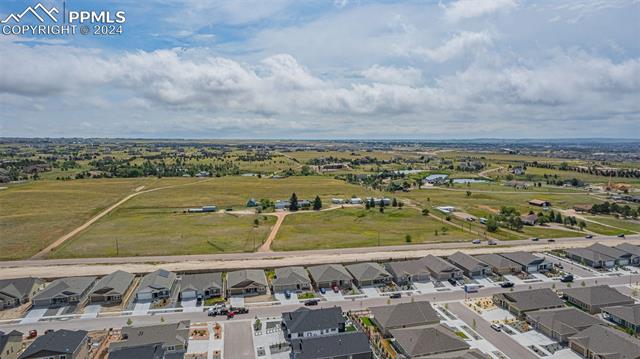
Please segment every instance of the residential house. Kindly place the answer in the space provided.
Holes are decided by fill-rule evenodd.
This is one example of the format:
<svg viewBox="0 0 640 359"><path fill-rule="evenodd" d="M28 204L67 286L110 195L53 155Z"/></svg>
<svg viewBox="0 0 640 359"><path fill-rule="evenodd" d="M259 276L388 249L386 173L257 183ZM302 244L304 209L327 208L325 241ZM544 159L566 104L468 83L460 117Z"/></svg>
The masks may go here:
<svg viewBox="0 0 640 359"><path fill-rule="evenodd" d="M612 268L615 264L615 259L601 253L592 251L591 249L583 248L571 248L563 250L567 257L575 261L588 266L595 268Z"/></svg>
<svg viewBox="0 0 640 359"><path fill-rule="evenodd" d="M23 333L15 330L10 331L12 332L6 333L0 331L0 359L14 359L18 358L18 355L22 348L22 341Z"/></svg>
<svg viewBox="0 0 640 359"><path fill-rule="evenodd" d="M355 284L361 287L368 286L385 285L392 281L392 276L381 264L373 262L367 262L363 263L359 263L348 265L345 268L350 272L354 279Z"/></svg>
<svg viewBox="0 0 640 359"><path fill-rule="evenodd" d="M34 359L38 358L55 359L90 359L90 340L88 336L88 332L83 330L71 331L73 330L60 329L37 337L33 343L27 347L25 351L17 358L22 359Z"/></svg>
<svg viewBox="0 0 640 359"><path fill-rule="evenodd" d="M308 268L311 278L316 288L329 288L338 287L344 289L350 289L352 286L353 278L343 265L337 264L329 264L325 265L321 265L309 267Z"/></svg>
<svg viewBox="0 0 640 359"><path fill-rule="evenodd" d="M429 271L421 260L408 260L404 261L385 262L385 268L392 276L395 283L402 286L411 284L416 282L425 283L430 281L430 276Z"/></svg>
<svg viewBox="0 0 640 359"><path fill-rule="evenodd" d="M200 300L221 296L223 292L223 284L222 273L218 272L213 273L208 273L188 274L182 276L179 295L181 300L191 300L195 299Z"/></svg>
<svg viewBox="0 0 640 359"><path fill-rule="evenodd" d="M538 221L538 217L537 215L532 213L533 214L523 215L521 216L521 220L524 225L534 226L537 222Z"/></svg>
<svg viewBox="0 0 640 359"><path fill-rule="evenodd" d="M408 358L426 357L431 355L460 352L467 350L470 346L466 342L456 335L452 329L442 324L433 325L389 330L394 339L393 344L395 349L401 354Z"/></svg>
<svg viewBox="0 0 640 359"><path fill-rule="evenodd" d="M550 207L551 205L551 203L549 201L537 199L533 199L528 201L529 204L534 206L545 207Z"/></svg>
<svg viewBox="0 0 640 359"><path fill-rule="evenodd" d="M122 328L120 340L112 342L109 346L109 354L126 349L135 348L152 344L162 344L165 355L170 354L176 355L185 353L188 347L190 320L185 320L180 322L142 326L127 326Z"/></svg>
<svg viewBox="0 0 640 359"><path fill-rule="evenodd" d="M569 347L578 354L588 359L637 359L640 354L640 340L636 339L621 331L604 325L593 325L569 338Z"/></svg>
<svg viewBox="0 0 640 359"><path fill-rule="evenodd" d="M367 336L361 332L351 332L337 335L308 337L296 339L292 340L291 344L292 350L290 356L291 359L367 359L373 358L373 353Z"/></svg>
<svg viewBox="0 0 640 359"><path fill-rule="evenodd" d="M447 259L463 271L466 276L472 278L483 277L491 272L491 269L489 265L465 253L458 251L448 257Z"/></svg>
<svg viewBox="0 0 640 359"><path fill-rule="evenodd" d="M529 273L535 273L545 271L552 267L552 263L548 261L543 257L535 256L527 252L521 251L515 251L517 252L501 253L500 255L520 265L520 270Z"/></svg>
<svg viewBox="0 0 640 359"><path fill-rule="evenodd" d="M445 183L448 179L448 175L444 174L433 174L425 177L422 182L424 184L429 184L433 185Z"/></svg>
<svg viewBox="0 0 640 359"><path fill-rule="evenodd" d="M515 315L515 316L522 317L528 312L545 309L562 308L564 307L564 303L555 292L548 288L543 288L541 289L535 289L516 292L507 292L495 294L493 296L493 302L498 306L507 310Z"/></svg>
<svg viewBox="0 0 640 359"><path fill-rule="evenodd" d="M136 297L138 301L154 301L164 299L170 299L172 296L176 287L177 281L177 276L175 273L162 269L160 269L147 274L143 277L137 290Z"/></svg>
<svg viewBox="0 0 640 359"><path fill-rule="evenodd" d="M330 335L337 334L345 331L345 320L340 307L336 307L324 308L312 310L305 307L301 307L294 311L282 313L282 326L287 339L293 339L313 336Z"/></svg>
<svg viewBox="0 0 640 359"><path fill-rule="evenodd" d="M165 351L162 343L154 343L137 346L126 347L119 349L109 353L108 359L134 359L132 358L141 359L166 359L173 358L173 356L169 355L165 358Z"/></svg>
<svg viewBox="0 0 640 359"><path fill-rule="evenodd" d="M640 265L640 246L631 244L629 243L622 243L614 247L619 250L627 253L630 254L629 260L631 265L638 266Z"/></svg>
<svg viewBox="0 0 640 359"><path fill-rule="evenodd" d="M520 265L502 256L497 254L492 253L490 254L484 254L476 255L475 258L483 262L488 264L493 272L500 275L508 274L520 271L521 267Z"/></svg>
<svg viewBox="0 0 640 359"><path fill-rule="evenodd" d="M431 277L437 280L442 281L450 279L460 279L463 275L461 270L452 264L439 257L428 255L421 259L429 271L431 275Z"/></svg>
<svg viewBox="0 0 640 359"><path fill-rule="evenodd" d="M357 197L353 197L348 200L348 203L354 205L359 205L363 203L363 201L362 199Z"/></svg>
<svg viewBox="0 0 640 359"><path fill-rule="evenodd" d="M264 271L256 269L249 269L245 270L240 270L227 273L227 296L252 296L266 294L268 285Z"/></svg>
<svg viewBox="0 0 640 359"><path fill-rule="evenodd" d="M275 268L275 278L273 279L271 284L274 292L294 291L292 292L301 291L307 291L312 289L311 280L307 271L302 266L297 266L293 267Z"/></svg>
<svg viewBox="0 0 640 359"><path fill-rule="evenodd" d="M637 335L640 334L640 304L633 304L629 305L625 305L606 307L600 308L605 318L613 322Z"/></svg>
<svg viewBox="0 0 640 359"><path fill-rule="evenodd" d="M563 290L563 298L567 300L570 303L586 311L591 314L596 314L600 313L602 308L621 305L628 305L634 303L634 299L623 294L613 288L606 285L575 288L568 288Z"/></svg>
<svg viewBox="0 0 640 359"><path fill-rule="evenodd" d="M628 252L618 249L614 247L610 247L603 245L600 243L595 243L590 246L586 248L592 251L605 255L614 259L616 265L623 266L629 265L631 260L632 254Z"/></svg>
<svg viewBox="0 0 640 359"><path fill-rule="evenodd" d="M131 286L135 277L133 274L124 271L118 270L100 279L93 288L89 296L89 302L94 303L116 304L122 302L123 298Z"/></svg>
<svg viewBox="0 0 640 359"><path fill-rule="evenodd" d="M30 301L33 296L45 287L45 281L39 278L27 277L23 278L0 280L0 310L19 306Z"/></svg>
<svg viewBox="0 0 640 359"><path fill-rule="evenodd" d="M33 297L32 302L34 307L49 307L51 308L81 303L86 297L95 283L97 278L95 277L70 277L58 279L49 284L46 288L39 292Z"/></svg>
<svg viewBox="0 0 640 359"><path fill-rule="evenodd" d="M602 321L578 309L570 307L571 308L563 308L533 311L526 313L526 321L535 329L541 332L551 338L562 343L567 342L569 337L574 335L592 325L604 323Z"/></svg>
<svg viewBox="0 0 640 359"><path fill-rule="evenodd" d="M578 213L588 213L592 210L593 206L592 204L579 204L573 206L574 211Z"/></svg>
<svg viewBox="0 0 640 359"><path fill-rule="evenodd" d="M389 305L370 307L372 316L371 320L385 336L389 336L392 329L396 329L414 327L440 323L440 319L436 311L434 310L429 301L417 301L415 302L402 303L394 305Z"/></svg>
<svg viewBox="0 0 640 359"><path fill-rule="evenodd" d="M290 202L286 200L277 200L274 204L274 209L281 210L288 209L290 205Z"/></svg>

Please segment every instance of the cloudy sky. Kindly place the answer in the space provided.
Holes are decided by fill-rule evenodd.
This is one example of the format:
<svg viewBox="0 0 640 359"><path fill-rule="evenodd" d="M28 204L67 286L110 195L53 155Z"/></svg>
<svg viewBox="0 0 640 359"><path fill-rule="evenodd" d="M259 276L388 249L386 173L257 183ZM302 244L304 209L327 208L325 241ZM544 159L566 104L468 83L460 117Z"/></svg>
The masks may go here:
<svg viewBox="0 0 640 359"><path fill-rule="evenodd" d="M23 37L0 35L0 136L210 138L290 138L294 139L371 138L443 139L450 138L559 138L610 137L640 139L640 0L553 0L361 1L239 0L217 1L191 0L145 0L91 1L67 0L66 8L127 11L122 36L77 36ZM2 0L0 4L0 18L36 3L29 1ZM42 3L62 7L62 1L50 0Z"/></svg>

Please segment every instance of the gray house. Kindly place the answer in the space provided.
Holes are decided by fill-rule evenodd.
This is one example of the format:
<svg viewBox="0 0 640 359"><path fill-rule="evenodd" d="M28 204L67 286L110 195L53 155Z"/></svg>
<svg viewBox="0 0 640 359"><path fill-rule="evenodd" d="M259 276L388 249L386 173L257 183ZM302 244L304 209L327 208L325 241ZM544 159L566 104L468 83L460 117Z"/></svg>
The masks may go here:
<svg viewBox="0 0 640 359"><path fill-rule="evenodd" d="M16 307L28 302L29 302L34 295L45 287L45 281L39 278L27 277L23 278L0 280L0 310Z"/></svg>
<svg viewBox="0 0 640 359"><path fill-rule="evenodd" d="M300 266L294 267L275 268L275 277L272 281L272 287L274 292L283 292L287 290L295 292L296 291L306 291L311 290L312 286L310 277L306 270Z"/></svg>
<svg viewBox="0 0 640 359"><path fill-rule="evenodd" d="M607 307L601 308L602 313L604 313L604 317L609 320L631 331L635 334L640 334L640 304L634 304L630 305L626 305Z"/></svg>
<svg viewBox="0 0 640 359"><path fill-rule="evenodd" d="M428 301L417 301L392 305L378 306L370 308L372 316L371 320L385 336L389 336L392 329L414 327L439 323L440 319L437 313Z"/></svg>
<svg viewBox="0 0 640 359"><path fill-rule="evenodd" d="M120 341L112 342L109 346L109 352L111 353L130 348L144 346L152 344L161 343L165 353L176 355L183 354L187 351L188 345L190 321L186 320L181 322L143 326L127 326L122 328Z"/></svg>
<svg viewBox="0 0 640 359"><path fill-rule="evenodd" d="M558 296L555 292L548 288L543 288L541 289L535 289L516 292L509 292L494 294L493 296L493 300L496 305L509 311L518 317L523 317L528 312L545 309L562 308L565 306L563 301Z"/></svg>
<svg viewBox="0 0 640 359"><path fill-rule="evenodd" d="M535 256L527 252L521 251L506 253L501 253L500 255L520 265L520 270L529 273L535 273L548 270L552 267L552 263L548 261L543 257Z"/></svg>
<svg viewBox="0 0 640 359"><path fill-rule="evenodd" d="M595 317L573 307L563 308L544 310L540 310L526 313L526 321L535 329L541 332L547 336L553 339L563 343L567 342L569 337L576 334L592 325L604 323Z"/></svg>
<svg viewBox="0 0 640 359"><path fill-rule="evenodd" d="M136 294L136 299L139 301L154 301L162 299L170 299L176 287L177 279L177 275L174 273L163 269L159 269L144 276L141 281Z"/></svg>
<svg viewBox="0 0 640 359"><path fill-rule="evenodd" d="M267 280L263 270L251 269L249 270L242 270L230 272L227 273L227 296L250 296L266 294L268 286Z"/></svg>
<svg viewBox="0 0 640 359"><path fill-rule="evenodd" d="M614 247L610 247L603 245L599 243L596 243L586 248L586 249L605 255L614 259L616 265L622 266L629 265L631 260L632 254L622 250L620 250Z"/></svg>
<svg viewBox="0 0 640 359"><path fill-rule="evenodd" d="M390 273L386 271L384 267L378 263L372 262L366 262L364 263L359 263L348 265L345 268L350 272L354 279L355 284L359 286L370 286L385 285L393 280Z"/></svg>
<svg viewBox="0 0 640 359"><path fill-rule="evenodd" d="M399 285L408 285L415 282L422 283L430 282L430 275L429 271L421 260L408 260L406 261L387 262L385 265L386 270L391 274L395 283Z"/></svg>
<svg viewBox="0 0 640 359"><path fill-rule="evenodd" d="M222 296L223 290L223 284L222 275L219 271L214 273L208 273L190 274L182 276L179 296L181 300L199 299L198 300Z"/></svg>
<svg viewBox="0 0 640 359"><path fill-rule="evenodd" d="M615 248L621 251L628 253L630 256L630 264L636 266L640 265L640 246L631 244L629 243L622 243L616 246L615 247Z"/></svg>
<svg viewBox="0 0 640 359"><path fill-rule="evenodd" d="M173 357L173 355L169 355L165 357L165 351L162 343L151 343L153 344L148 344L136 346L132 346L119 349L109 353L108 359L130 359L134 358L147 359L168 359Z"/></svg>
<svg viewBox="0 0 640 359"><path fill-rule="evenodd" d="M615 264L615 259L611 257L598 252L592 251L591 249L583 248L572 248L564 250L567 257L575 261L594 268L612 268Z"/></svg>
<svg viewBox="0 0 640 359"><path fill-rule="evenodd" d="M520 272L522 266L502 256L497 254L492 253L490 254L484 254L476 255L475 258L489 265L492 271L496 274L502 275L516 272Z"/></svg>
<svg viewBox="0 0 640 359"><path fill-rule="evenodd" d="M482 277L491 272L491 269L489 265L465 253L459 252L454 253L448 257L448 260L463 271L466 276L471 278Z"/></svg>
<svg viewBox="0 0 640 359"><path fill-rule="evenodd" d="M575 288L568 288L563 290L563 297L570 303L575 305L591 314L595 314L600 313L602 308L621 305L628 305L634 303L634 299L625 295L624 295L615 289L605 285L600 285L598 286Z"/></svg>
<svg viewBox="0 0 640 359"><path fill-rule="evenodd" d="M89 301L93 303L98 303L115 304L120 303L132 284L135 276L130 273L118 270L100 279L93 288L89 296Z"/></svg>
<svg viewBox="0 0 640 359"><path fill-rule="evenodd" d="M305 307L301 307L294 311L282 313L282 327L287 339L293 339L312 336L333 335L345 331L345 320L340 307L334 307L311 310Z"/></svg>
<svg viewBox="0 0 640 359"><path fill-rule="evenodd" d="M317 289L326 288L339 287L345 289L351 288L353 280L352 276L343 265L337 264L330 264L326 265L321 265L309 267L308 268L312 280Z"/></svg>
<svg viewBox="0 0 640 359"><path fill-rule="evenodd" d="M60 329L37 337L35 341L19 356L19 359L53 358L54 359L86 359L90 358L90 342L87 331L81 330L75 331Z"/></svg>
<svg viewBox="0 0 640 359"><path fill-rule="evenodd" d="M369 359L373 358L373 353L367 336L361 332L351 332L336 335L307 337L291 340L291 346L292 350L290 356L291 359L341 359L345 358L354 359Z"/></svg>
<svg viewBox="0 0 640 359"><path fill-rule="evenodd" d="M458 352L462 353L471 347L465 341L460 338L448 327L442 324L437 324L433 325L398 329L393 329L389 332L395 340L396 348L407 358L427 357L433 355Z"/></svg>
<svg viewBox="0 0 640 359"><path fill-rule="evenodd" d="M95 277L69 277L55 280L44 289L36 294L32 300L34 307L57 307L81 303L86 297L95 283L97 278Z"/></svg>
<svg viewBox="0 0 640 359"><path fill-rule="evenodd" d="M574 351L582 356L590 359L609 358L638 358L640 351L640 340L634 338L623 332L604 325L593 325L569 338L569 347Z"/></svg>
<svg viewBox="0 0 640 359"><path fill-rule="evenodd" d="M12 332L6 333L0 331L0 359L14 359L18 358L18 355L22 348L22 341L23 333L15 330L10 331Z"/></svg>
<svg viewBox="0 0 640 359"><path fill-rule="evenodd" d="M452 264L439 257L428 255L421 260L429 271L431 275L431 277L437 280L442 281L450 279L459 279L463 277L462 271L458 268Z"/></svg>

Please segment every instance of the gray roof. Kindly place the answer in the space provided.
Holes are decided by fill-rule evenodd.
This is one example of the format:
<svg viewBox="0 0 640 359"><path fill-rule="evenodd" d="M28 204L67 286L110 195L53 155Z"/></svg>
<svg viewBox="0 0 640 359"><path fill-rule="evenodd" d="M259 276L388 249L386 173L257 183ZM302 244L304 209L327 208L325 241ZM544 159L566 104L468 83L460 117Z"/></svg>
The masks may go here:
<svg viewBox="0 0 640 359"><path fill-rule="evenodd" d="M119 270L104 277L97 282L93 289L91 293L104 295L109 294L125 294L127 290L130 286L133 281L135 276L133 274L123 271Z"/></svg>
<svg viewBox="0 0 640 359"><path fill-rule="evenodd" d="M624 320L628 323L631 323L637 326L640 326L640 304L633 304L631 305L625 305L608 307L602 308L602 311L609 313L615 316Z"/></svg>
<svg viewBox="0 0 640 359"><path fill-rule="evenodd" d="M337 264L330 264L326 265L320 265L316 266L308 267L309 273L316 283L323 282L328 282L342 280L344 281L349 280L347 281L353 280L353 278L343 265Z"/></svg>
<svg viewBox="0 0 640 359"><path fill-rule="evenodd" d="M544 258L533 255L527 252L521 251L514 252L506 253L501 253L500 255L510 260L523 266L535 265L543 262Z"/></svg>
<svg viewBox="0 0 640 359"><path fill-rule="evenodd" d="M214 273L208 273L190 274L182 276L181 285L180 291L191 290L203 291L210 288L217 288L222 290L222 275L219 271Z"/></svg>
<svg viewBox="0 0 640 359"><path fill-rule="evenodd" d="M571 255L583 258L589 260L593 262L604 261L613 261L614 258L604 254L585 248L572 248L568 249L565 249L565 252Z"/></svg>
<svg viewBox="0 0 640 359"><path fill-rule="evenodd" d="M311 281L307 272L303 267L299 266L289 267L279 268L275 269L275 277L272 282L273 285L295 285L300 284L309 285Z"/></svg>
<svg viewBox="0 0 640 359"><path fill-rule="evenodd" d="M481 270L489 267L489 265L465 253L458 251L449 256L448 255L448 259L457 266L463 269L471 272Z"/></svg>
<svg viewBox="0 0 640 359"><path fill-rule="evenodd" d="M380 324L383 331L395 328L425 325L438 323L440 319L437 313L428 301L419 301L417 302L402 303L400 304L371 307L370 310L374 317L376 322Z"/></svg>
<svg viewBox="0 0 640 359"><path fill-rule="evenodd" d="M474 256L481 261L488 264L493 267L498 268L509 268L513 269L520 270L521 266L519 264L512 261L504 257L497 254L492 253L490 254L482 254Z"/></svg>
<svg viewBox="0 0 640 359"><path fill-rule="evenodd" d="M623 294L618 291L617 290L606 285L600 285L598 286L576 288L568 288L563 290L563 294L571 297L579 301L588 305L594 305L598 306L607 305L623 304L627 303L630 304L634 303L634 299Z"/></svg>
<svg viewBox="0 0 640 359"><path fill-rule="evenodd" d="M90 287L91 287L96 280L96 277L90 276L92 277L70 277L58 279L49 284L47 287L34 296L34 300L45 300L60 296L65 296L78 295L82 293Z"/></svg>
<svg viewBox="0 0 640 359"><path fill-rule="evenodd" d="M346 322L342 314L342 309L339 307L334 307L311 310L305 307L301 307L294 311L282 313L282 320L283 322L290 332L295 333L326 329L338 328Z"/></svg>
<svg viewBox="0 0 640 359"><path fill-rule="evenodd" d="M44 350L48 354L52 353L67 354L71 354L75 352L78 347L82 344L87 336L88 332L83 330L73 331L64 329L60 329L38 337L36 339L19 357L20 359L34 357L40 357L39 353Z"/></svg>
<svg viewBox="0 0 640 359"><path fill-rule="evenodd" d="M392 274L396 276L401 276L408 275L412 276L417 275L428 275L429 271L421 260L409 260L403 261L389 262L385 264L386 269Z"/></svg>
<svg viewBox="0 0 640 359"><path fill-rule="evenodd" d="M0 355L11 337L15 337L17 340L21 342L22 340L23 333L20 332L15 330L13 330L10 332L5 334L4 332L0 331Z"/></svg>
<svg viewBox="0 0 640 359"><path fill-rule="evenodd" d="M141 281L138 290L138 292L142 293L147 292L152 292L158 290L171 289L173 286L178 276L174 273L163 269L159 269L144 276Z"/></svg>
<svg viewBox="0 0 640 359"><path fill-rule="evenodd" d="M164 359L164 351L163 347L161 343L153 343L144 345L128 347L117 349L109 353L108 359L129 359L133 358L140 359Z"/></svg>
<svg viewBox="0 0 640 359"><path fill-rule="evenodd" d="M421 358L426 359L491 359L492 357L484 353L479 350L474 348L474 349L465 350L431 355L426 356Z"/></svg>
<svg viewBox="0 0 640 359"><path fill-rule="evenodd" d="M306 337L306 338L292 340L292 359L311 359L340 358L354 356L357 354L372 353L368 338L363 332L352 332L335 335Z"/></svg>
<svg viewBox="0 0 640 359"><path fill-rule="evenodd" d="M188 338L190 323L189 319L180 322L154 325L142 326L131 326L123 327L121 331L123 340L111 343L109 347L109 351L118 350L121 348L132 347L157 343L162 343L168 346L179 345L186 345Z"/></svg>
<svg viewBox="0 0 640 359"><path fill-rule="evenodd" d="M441 258L432 255L428 255L420 260L424 263L424 264L430 271L438 273L460 271L457 267Z"/></svg>
<svg viewBox="0 0 640 359"><path fill-rule="evenodd" d="M595 317L573 307L567 308L540 310L526 313L526 316L531 319L542 324L542 325L555 331L561 335L572 335L594 324L602 324L603 322Z"/></svg>
<svg viewBox="0 0 640 359"><path fill-rule="evenodd" d="M633 255L634 256L640 256L640 246L631 244L629 243L622 243L614 247L617 249Z"/></svg>
<svg viewBox="0 0 640 359"><path fill-rule="evenodd" d="M375 280L385 278L390 278L391 274L381 265L379 263L371 262L367 262L361 263L352 264L345 267L353 276L356 280L361 281Z"/></svg>
<svg viewBox="0 0 640 359"><path fill-rule="evenodd" d="M508 292L497 294L504 298L521 311L527 311L557 307L564 307L564 303L555 292L548 288L542 288L540 289L536 289L514 292Z"/></svg>
<svg viewBox="0 0 640 359"><path fill-rule="evenodd" d="M602 355L607 358L627 359L638 358L640 351L640 340L632 337L626 333L609 327L604 325L594 325L586 329L569 338L570 342L575 342L588 349L593 357L598 357Z"/></svg>
<svg viewBox="0 0 640 359"><path fill-rule="evenodd" d="M28 295L34 286L43 284L45 282L39 278L27 277L24 278L20 278L0 280L0 292L14 298L22 298Z"/></svg>
<svg viewBox="0 0 640 359"><path fill-rule="evenodd" d="M457 351L468 349L469 345L463 340L458 337L450 328L438 323L434 325L390 330L390 334L395 338L397 344L402 348L404 352L411 356L416 356L429 355Z"/></svg>
<svg viewBox="0 0 640 359"><path fill-rule="evenodd" d="M587 248L587 249L603 254L616 259L627 257L629 257L630 254L624 251L620 250L616 248L606 246L599 243L595 243L588 247Z"/></svg>
<svg viewBox="0 0 640 359"><path fill-rule="evenodd" d="M242 288L254 283L261 285L266 287L268 285L267 280L265 274L263 270L253 269L249 269L245 270L240 270L227 273L227 286L230 288Z"/></svg>

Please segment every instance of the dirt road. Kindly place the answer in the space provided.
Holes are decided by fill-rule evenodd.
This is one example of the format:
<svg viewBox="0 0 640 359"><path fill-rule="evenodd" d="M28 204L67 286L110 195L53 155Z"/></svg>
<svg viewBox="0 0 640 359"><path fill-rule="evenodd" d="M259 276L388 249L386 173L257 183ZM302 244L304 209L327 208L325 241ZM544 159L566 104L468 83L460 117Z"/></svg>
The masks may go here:
<svg viewBox="0 0 640 359"><path fill-rule="evenodd" d="M278 232L282 223L289 212L277 212L269 215L275 215L277 218L276 222L272 228L270 233L265 242L258 248L258 252L269 252L271 251L270 247Z"/></svg>

